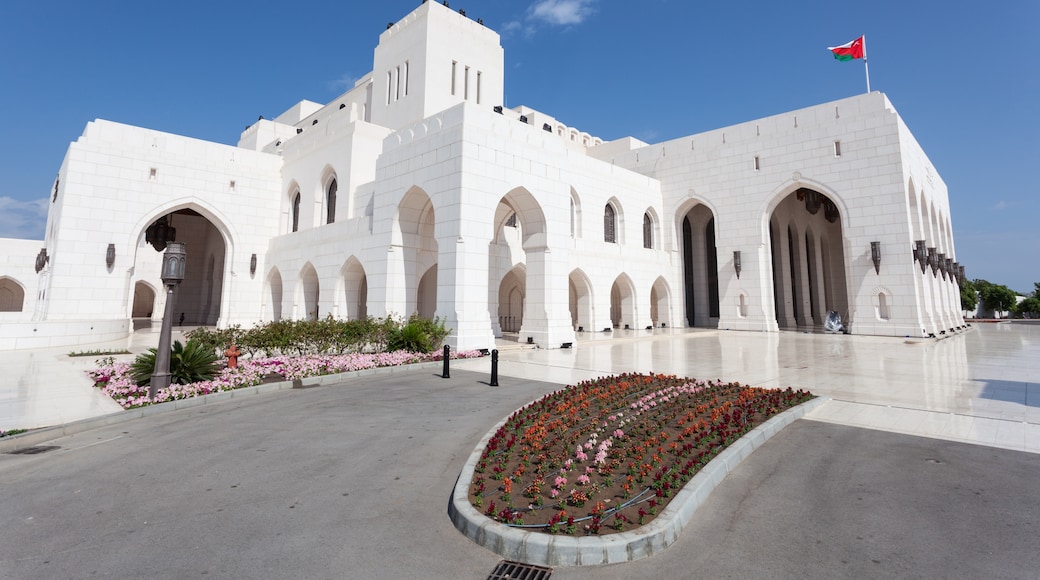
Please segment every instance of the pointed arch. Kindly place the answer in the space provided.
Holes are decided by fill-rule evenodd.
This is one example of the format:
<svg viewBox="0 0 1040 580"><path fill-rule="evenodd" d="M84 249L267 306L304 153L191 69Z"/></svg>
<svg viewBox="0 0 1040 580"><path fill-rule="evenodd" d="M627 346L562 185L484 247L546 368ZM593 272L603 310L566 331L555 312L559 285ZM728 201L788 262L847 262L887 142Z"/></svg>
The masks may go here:
<svg viewBox="0 0 1040 580"><path fill-rule="evenodd" d="M315 268L308 260L301 269L298 277L295 295L295 317L299 320L318 320L322 315L319 302L320 290L319 279Z"/></svg>
<svg viewBox="0 0 1040 580"><path fill-rule="evenodd" d="M501 331L510 333L519 332L523 323L523 318L526 296L527 273L525 264L517 264L504 275L498 289L498 311L497 315Z"/></svg>
<svg viewBox="0 0 1040 580"><path fill-rule="evenodd" d="M132 303L131 318L152 318L155 311L157 292L155 286L144 280L137 280L135 283Z"/></svg>
<svg viewBox="0 0 1040 580"><path fill-rule="evenodd" d="M594 287L589 277L581 268L576 268L569 275L569 306L573 328L577 331L593 331L600 330L594 327Z"/></svg>
<svg viewBox="0 0 1040 580"><path fill-rule="evenodd" d="M176 230L176 240L190 241L185 271L185 278L178 289L177 308L184 316L186 324L214 326L227 319L230 309L227 301L223 299L229 291L232 277L237 235L224 215L203 200L194 197L170 200L144 215L131 231L131 240L128 244L132 250L135 271L146 272L151 270L146 268L137 269L138 264L151 265L156 259L154 249L145 242L145 230L160 218L166 217L171 227ZM156 289L161 286L156 270L153 278L143 275L141 279L148 279ZM127 285L126 304L132 304L134 287Z"/></svg>
<svg viewBox="0 0 1040 580"><path fill-rule="evenodd" d="M25 288L20 282L13 278L8 276L0 276L0 312L21 312L24 310L25 293Z"/></svg>
<svg viewBox="0 0 1040 580"><path fill-rule="evenodd" d="M654 327L665 327L671 319L671 292L668 284L664 277L660 276L654 282L651 287L650 296L650 314L651 322Z"/></svg>
<svg viewBox="0 0 1040 580"><path fill-rule="evenodd" d="M368 292L366 271L360 261L352 254L340 269L339 284L342 290L337 292L337 301L336 307L338 316L350 320L357 320L367 318L367 296Z"/></svg>
<svg viewBox="0 0 1040 580"><path fill-rule="evenodd" d="M570 189L570 233L572 238L579 239L582 237L582 220L581 199L573 185Z"/></svg>
<svg viewBox="0 0 1040 580"><path fill-rule="evenodd" d="M263 320L267 321L276 322L282 320L283 304L283 282L281 274L277 267L272 267L265 279L263 296L262 301L262 312Z"/></svg>
<svg viewBox="0 0 1040 580"><path fill-rule="evenodd" d="M783 198L770 200L771 213L767 216L772 257L771 263L774 297L774 308L778 325L782 329L803 329L822 328L828 311L836 311L845 321L849 321L850 310L843 234L845 209L838 197L803 185L799 187L787 186L782 191Z"/></svg>
<svg viewBox="0 0 1040 580"><path fill-rule="evenodd" d="M326 218L325 223L330 225L336 221L337 207L338 182L336 173L330 166L326 166L322 180L323 188L323 198L324 198Z"/></svg>
<svg viewBox="0 0 1040 580"><path fill-rule="evenodd" d="M614 281L611 288L611 321L614 328L621 329L631 329L636 328L637 312L636 292L635 287L630 277L623 273L618 276Z"/></svg>

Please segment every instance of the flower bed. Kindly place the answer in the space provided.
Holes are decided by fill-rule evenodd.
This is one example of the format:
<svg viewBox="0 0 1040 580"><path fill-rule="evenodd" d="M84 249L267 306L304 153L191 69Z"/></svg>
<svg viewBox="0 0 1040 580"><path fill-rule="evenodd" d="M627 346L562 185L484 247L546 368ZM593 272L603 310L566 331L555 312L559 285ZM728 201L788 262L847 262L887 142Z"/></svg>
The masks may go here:
<svg viewBox="0 0 1040 580"><path fill-rule="evenodd" d="M148 398L148 386L138 386L130 374L131 363L102 362L95 370L86 371L98 388L111 397L125 409L258 385L268 376L273 374L282 376L286 380L362 370L366 369L442 360L442 352L423 354L403 351L370 354L316 355L296 357L286 356L241 360L236 370L225 368L212 380L183 385L174 384L157 392L154 400ZM453 359L475 358L482 356L481 351L451 352Z"/></svg>
<svg viewBox="0 0 1040 580"><path fill-rule="evenodd" d="M761 389L733 383L710 382L659 375L625 374L581 383L551 394L514 413L488 441L469 486L469 502L487 516L506 525L554 534L579 535L620 532L650 521L698 470L733 441L774 415L813 398L807 391Z"/></svg>

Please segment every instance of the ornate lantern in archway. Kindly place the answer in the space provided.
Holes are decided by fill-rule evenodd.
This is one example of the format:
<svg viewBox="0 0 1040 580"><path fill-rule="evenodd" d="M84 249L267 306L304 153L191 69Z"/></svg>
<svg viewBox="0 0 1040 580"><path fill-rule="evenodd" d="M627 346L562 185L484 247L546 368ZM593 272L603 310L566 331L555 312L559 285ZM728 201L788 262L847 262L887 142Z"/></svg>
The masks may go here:
<svg viewBox="0 0 1040 580"><path fill-rule="evenodd" d="M164 215L150 225L145 231L145 239L156 251L160 252L164 250L168 242L172 242L176 240L176 229L171 226L172 219L168 216Z"/></svg>

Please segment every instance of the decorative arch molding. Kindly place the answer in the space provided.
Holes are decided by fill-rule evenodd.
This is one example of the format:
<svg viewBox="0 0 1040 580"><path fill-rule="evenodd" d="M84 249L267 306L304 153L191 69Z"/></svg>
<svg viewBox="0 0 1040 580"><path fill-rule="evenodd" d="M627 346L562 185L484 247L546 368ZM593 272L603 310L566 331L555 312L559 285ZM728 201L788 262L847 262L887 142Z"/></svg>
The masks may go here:
<svg viewBox="0 0 1040 580"><path fill-rule="evenodd" d="M435 239L436 222L434 219L432 224L433 230L425 231L424 225L428 226L427 222L431 215L436 215L436 209L430 196L423 188L413 184L406 192L398 203L391 234L391 241L393 245L399 246L404 245L404 239L406 235L416 236L428 234Z"/></svg>
<svg viewBox="0 0 1040 580"><path fill-rule="evenodd" d="M233 225L233 221L220 211L205 201L194 197L189 198L185 197L169 201L155 208L134 224L130 231L132 236L127 240L127 247L136 248L138 243L147 227L162 216L186 209L192 210L200 214L210 222L223 237L230 265L234 263L233 259L236 239L239 239L239 234Z"/></svg>
<svg viewBox="0 0 1040 580"><path fill-rule="evenodd" d="M871 299L876 320L881 321L888 321L891 317L891 309L893 305L893 294L887 287L879 286L872 289L871 294Z"/></svg>
<svg viewBox="0 0 1040 580"><path fill-rule="evenodd" d="M854 221L844 200L834 189L822 183L803 177L796 171L791 181L785 183L772 190L764 202L760 211L760 234L764 244L769 240L769 223L777 207L789 196L802 188L814 190L824 195L832 201L838 209L839 215L838 219L842 224L843 230L854 227Z"/></svg>
<svg viewBox="0 0 1040 580"><path fill-rule="evenodd" d="M511 190L502 197L494 218L494 232L496 237L509 217L510 211L517 215L521 231L521 245L525 251L537 251L547 247L547 228L545 216L540 204L526 187L518 187ZM503 207L507 207L509 211L504 211Z"/></svg>
<svg viewBox="0 0 1040 580"><path fill-rule="evenodd" d="M673 214L672 227L672 231L669 237L669 241L672 245L672 249L677 250L681 250L681 239L683 228L683 221L689 212L699 205L705 206L711 213L713 217L717 217L720 213L715 205L701 195L690 193L684 201L677 206Z"/></svg>

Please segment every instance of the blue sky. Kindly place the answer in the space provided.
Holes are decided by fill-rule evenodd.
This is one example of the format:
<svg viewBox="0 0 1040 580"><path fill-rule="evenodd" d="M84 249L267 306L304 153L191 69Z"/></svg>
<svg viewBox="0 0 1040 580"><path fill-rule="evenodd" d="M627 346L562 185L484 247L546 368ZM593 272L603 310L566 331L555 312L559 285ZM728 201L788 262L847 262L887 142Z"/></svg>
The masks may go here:
<svg viewBox="0 0 1040 580"><path fill-rule="evenodd" d="M949 187L957 254L971 278L983 278L1025 292L1040 280L1040 204L1034 168L1040 166L1040 70L1032 59L1036 23L1040 21L1040 1L1016 0L988 3L958 0L879 0L849 4L795 0L784 2L693 2L686 0L451 0L451 8L461 8L501 33L506 56L506 105L528 105L606 140L632 135L647 141L666 140L865 92L862 62L837 63L825 49L866 34L872 89L886 92ZM42 238L49 190L68 146L92 119L102 118L228 144L236 143L241 131L261 114L271 118L303 98L327 103L370 70L372 50L387 23L404 17L420 0L345 1L299 0L295 2L190 0L180 2L4 0L0 4L0 106L6 133L0 148L0 237Z"/></svg>

